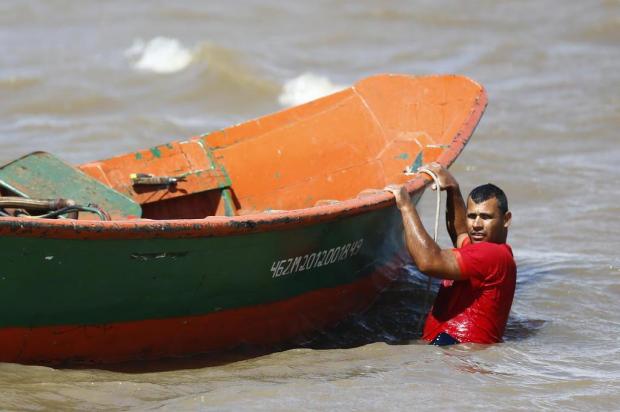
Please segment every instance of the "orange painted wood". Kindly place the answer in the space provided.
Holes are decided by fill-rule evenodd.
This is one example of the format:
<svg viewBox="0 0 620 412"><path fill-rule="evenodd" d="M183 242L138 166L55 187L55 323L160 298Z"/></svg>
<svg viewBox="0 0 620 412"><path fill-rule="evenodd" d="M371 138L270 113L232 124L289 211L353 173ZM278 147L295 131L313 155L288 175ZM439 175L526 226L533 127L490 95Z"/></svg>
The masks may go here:
<svg viewBox="0 0 620 412"><path fill-rule="evenodd" d="M431 76L379 75L362 80L350 88L318 100L183 142L175 142L146 150L80 166L82 170L145 205L146 217L157 219L200 218L204 212L224 215L224 209L213 195L196 195L222 183L223 173L213 165L221 165L230 177L232 194L240 215L273 210L290 210L310 208L323 199L347 200L367 188L380 188L392 183L405 183L409 178L402 173L422 153L423 163L437 160L451 152L450 148L468 137L481 113L480 104L486 104L485 92L480 85L462 76ZM150 190L133 187L128 175L138 172L174 176L197 170L209 170L203 174L189 174L186 181L168 189ZM211 149L213 156L209 157L205 148ZM202 207L199 198L209 204Z"/></svg>
<svg viewBox="0 0 620 412"><path fill-rule="evenodd" d="M348 89L315 101L182 142L159 146L160 157L156 158L151 149L79 166L83 171L106 184L141 201L146 218L132 221L90 222L51 221L36 225L16 219L15 225L0 226L0 235L17 233L21 236L51 236L75 239L221 236L284 229L293 225L304 226L341 218L393 205L392 195L380 190L358 199L357 194L367 189L380 189L389 183L404 183L411 194L422 189L431 182L428 176L406 176L401 172L421 154L423 162L437 161L445 166L452 164L471 136L487 104L486 92L482 86L466 77L451 75L434 76L378 75L363 80ZM219 198L199 194L206 188L193 181L178 186L176 192L164 193L159 199L136 193L131 186L129 174L140 172L169 175L210 167L215 160L231 177L231 190L238 216L226 217ZM212 160L198 150L200 143L212 150ZM341 202L314 207L320 200L337 200Z"/></svg>
<svg viewBox="0 0 620 412"><path fill-rule="evenodd" d="M91 163L80 166L81 170L142 204L154 203L205 191L220 188L227 180L226 174L215 165L209 157L202 141L198 140L174 142L149 149L112 158L105 161ZM134 186L130 176L135 173L141 173L152 174L156 176L184 176L185 181L181 181L168 187L152 186Z"/></svg>
<svg viewBox="0 0 620 412"><path fill-rule="evenodd" d="M316 201L324 198L344 200L366 188L381 187L391 183L404 183L408 178L403 173L404 168L412 164L421 151L423 162L435 161L448 150L469 123L484 92L480 85L461 76L436 76L420 77L385 75L365 79L349 89L326 98L237 126L206 136L205 141L215 147L214 154L230 173L233 190L242 210L259 211L273 209L286 210L312 207ZM338 179L344 175L348 176L346 180Z"/></svg>
<svg viewBox="0 0 620 412"><path fill-rule="evenodd" d="M335 323L348 314L363 310L374 300L378 292L386 287L392 279L381 271L365 277L356 282L339 287L317 290L283 301L190 317L149 320L92 326L66 325L31 328L0 328L0 341L2 345L0 361L53 364L61 362L81 362L108 363L139 359L153 359L209 352L242 344L265 345L283 342Z"/></svg>

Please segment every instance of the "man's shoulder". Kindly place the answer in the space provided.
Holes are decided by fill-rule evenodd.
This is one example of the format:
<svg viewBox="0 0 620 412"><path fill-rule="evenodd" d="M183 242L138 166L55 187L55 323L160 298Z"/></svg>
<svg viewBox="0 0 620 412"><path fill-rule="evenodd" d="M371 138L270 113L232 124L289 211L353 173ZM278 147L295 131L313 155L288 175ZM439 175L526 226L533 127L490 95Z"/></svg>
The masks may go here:
<svg viewBox="0 0 620 412"><path fill-rule="evenodd" d="M478 249L491 252L502 253L508 252L512 256L512 249L508 243L501 243L485 242L473 243L467 238L458 249L464 249L469 248L474 249Z"/></svg>
<svg viewBox="0 0 620 412"><path fill-rule="evenodd" d="M464 245L460 248L456 249L459 253L461 258L465 260L471 259L478 264L484 262L488 262L488 264L504 262L506 264L515 264L511 247L506 243L479 242L481 243L469 243Z"/></svg>

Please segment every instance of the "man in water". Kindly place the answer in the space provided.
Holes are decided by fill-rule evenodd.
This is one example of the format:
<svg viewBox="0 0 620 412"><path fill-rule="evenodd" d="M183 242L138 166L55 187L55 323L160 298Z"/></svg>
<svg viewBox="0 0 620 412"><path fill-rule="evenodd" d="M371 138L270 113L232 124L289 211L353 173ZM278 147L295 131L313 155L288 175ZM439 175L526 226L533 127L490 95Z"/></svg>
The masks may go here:
<svg viewBox="0 0 620 412"><path fill-rule="evenodd" d="M447 190L446 221L448 231L455 249L441 249L424 228L416 209L404 186L389 186L385 189L393 193L398 207L402 214L407 248L419 270L425 275L443 279L437 297L425 323L423 339L435 345L446 345L469 342L480 343L501 343L513 299L516 281L516 266L510 246L506 243L511 217L504 192L495 185L487 184L474 188L468 197L466 207L457 181L447 170L437 163L424 166L437 175L441 190Z"/></svg>

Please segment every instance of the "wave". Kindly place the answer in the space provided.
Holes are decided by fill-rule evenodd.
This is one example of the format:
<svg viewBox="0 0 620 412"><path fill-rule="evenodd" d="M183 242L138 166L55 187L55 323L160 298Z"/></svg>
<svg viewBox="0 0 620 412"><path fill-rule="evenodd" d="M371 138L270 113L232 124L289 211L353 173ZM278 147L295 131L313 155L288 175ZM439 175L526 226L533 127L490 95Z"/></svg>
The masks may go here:
<svg viewBox="0 0 620 412"><path fill-rule="evenodd" d="M286 81L282 88L282 91L278 98L279 103L284 106L293 106L305 103L310 101L341 90L348 86L334 84L326 77L307 72L295 78Z"/></svg>
<svg viewBox="0 0 620 412"><path fill-rule="evenodd" d="M310 101L341 90L348 86L333 83L329 78L308 72L286 81L281 87L255 74L253 69L249 67L232 51L209 43L205 43L191 49L186 47L178 40L173 38L159 36L146 41L139 38L134 40L133 44L123 52L134 70L162 74L170 74L184 70L193 63L205 65L207 72L219 79L218 83L223 82L233 87L277 94L277 100L281 106L293 106L305 103ZM199 71L200 82L206 81L204 69ZM221 83L216 89L222 87Z"/></svg>
<svg viewBox="0 0 620 412"><path fill-rule="evenodd" d="M11 91L15 91L24 89L39 85L41 82L41 77L33 74L34 75L12 75L4 76L0 75L0 90L5 89Z"/></svg>
<svg viewBox="0 0 620 412"><path fill-rule="evenodd" d="M176 39L165 37L156 37L146 42L141 39L136 39L132 45L125 51L125 55L130 61L133 68L140 71L147 71L160 74L167 74L181 71L188 67L192 62L194 58L194 53L185 47Z"/></svg>

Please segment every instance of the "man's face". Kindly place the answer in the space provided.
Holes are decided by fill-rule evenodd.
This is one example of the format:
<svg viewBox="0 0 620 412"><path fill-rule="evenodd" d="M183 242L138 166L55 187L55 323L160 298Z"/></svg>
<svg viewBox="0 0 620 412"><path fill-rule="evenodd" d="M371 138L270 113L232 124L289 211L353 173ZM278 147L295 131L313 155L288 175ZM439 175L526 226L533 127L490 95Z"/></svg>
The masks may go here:
<svg viewBox="0 0 620 412"><path fill-rule="evenodd" d="M480 203L476 203L470 198L468 198L467 205L467 229L472 243L488 242L497 243L506 243L508 225L510 225L511 215L509 211L504 214L501 213L498 204L497 199L494 197Z"/></svg>

